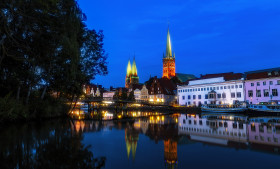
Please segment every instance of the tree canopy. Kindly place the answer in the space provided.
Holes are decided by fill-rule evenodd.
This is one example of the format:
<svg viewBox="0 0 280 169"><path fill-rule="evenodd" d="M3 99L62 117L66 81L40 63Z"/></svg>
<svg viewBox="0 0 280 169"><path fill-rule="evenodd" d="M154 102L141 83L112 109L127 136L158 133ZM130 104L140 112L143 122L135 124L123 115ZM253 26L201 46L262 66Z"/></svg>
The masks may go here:
<svg viewBox="0 0 280 169"><path fill-rule="evenodd" d="M45 97L45 93L52 92L56 92L62 97L72 99L80 94L82 84L87 83L97 75L105 75L107 72L107 64L106 59L107 57L103 48L103 32L88 28L85 23L86 17L79 7L75 0L2 0L0 3L0 88L1 92L0 97L4 97L8 95L19 100L24 100L25 104L28 104L29 100L36 97L42 99Z"/></svg>

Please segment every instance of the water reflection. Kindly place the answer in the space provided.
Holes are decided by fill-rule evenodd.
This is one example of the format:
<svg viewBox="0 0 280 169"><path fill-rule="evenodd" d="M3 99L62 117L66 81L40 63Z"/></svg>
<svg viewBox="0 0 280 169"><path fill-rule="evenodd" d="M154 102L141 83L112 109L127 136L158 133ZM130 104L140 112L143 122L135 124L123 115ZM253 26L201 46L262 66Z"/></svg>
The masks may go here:
<svg viewBox="0 0 280 169"><path fill-rule="evenodd" d="M163 115L162 113L150 114L147 112L140 112L139 116L147 116L142 118L137 117L138 112L130 112L131 115L135 114L135 118L102 121L86 120L63 120L12 126L0 131L0 159L6 161L6 163L0 163L0 168L43 168L76 168L111 168L185 168L194 165L199 165L197 159L215 161L216 149L225 153L230 156L229 160L235 159L232 151L229 155L227 151L233 149L243 150L235 155L239 157L252 155L252 157L259 155L263 161L267 160L263 154L272 153L279 157L280 139L280 117L249 117L244 115L230 114L183 114ZM199 147L199 145L210 145L206 146ZM197 151L199 156L194 156ZM254 154L259 151L262 154ZM251 164L245 166L253 166L252 162ZM215 147L214 151L210 147Z"/></svg>
<svg viewBox="0 0 280 169"><path fill-rule="evenodd" d="M82 128L84 128L83 123L77 121L75 125L79 126L78 132L74 132L70 128L70 121L61 121L44 122L44 124L32 123L21 125L16 125L8 127L4 130L0 130L0 157L1 161L0 166L1 169L10 168L8 169L17 168L99 168L105 164L105 157L95 158L93 156L93 152L89 151L88 147L81 143L82 139Z"/></svg>

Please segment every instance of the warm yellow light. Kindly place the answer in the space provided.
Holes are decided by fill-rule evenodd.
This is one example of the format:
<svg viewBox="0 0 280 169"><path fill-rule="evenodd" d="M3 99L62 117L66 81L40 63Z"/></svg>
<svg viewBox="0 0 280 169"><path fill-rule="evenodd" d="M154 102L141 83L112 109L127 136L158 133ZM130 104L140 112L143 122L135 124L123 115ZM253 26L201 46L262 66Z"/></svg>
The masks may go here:
<svg viewBox="0 0 280 169"><path fill-rule="evenodd" d="M122 115L118 115L119 120L121 117L122 119Z"/></svg>
<svg viewBox="0 0 280 169"><path fill-rule="evenodd" d="M161 117L157 116L157 120L161 119L159 118Z"/></svg>
<svg viewBox="0 0 280 169"><path fill-rule="evenodd" d="M162 116L162 121L164 121L164 116Z"/></svg>
<svg viewBox="0 0 280 169"><path fill-rule="evenodd" d="M176 121L177 124L178 121L177 117L175 121Z"/></svg>

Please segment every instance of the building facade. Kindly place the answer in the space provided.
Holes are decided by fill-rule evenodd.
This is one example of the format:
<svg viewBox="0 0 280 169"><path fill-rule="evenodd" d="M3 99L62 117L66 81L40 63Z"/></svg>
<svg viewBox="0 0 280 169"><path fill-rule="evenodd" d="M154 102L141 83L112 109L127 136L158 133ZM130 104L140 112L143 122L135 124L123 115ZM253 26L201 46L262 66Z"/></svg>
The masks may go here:
<svg viewBox="0 0 280 169"><path fill-rule="evenodd" d="M143 85L143 88L142 86L140 97L142 101L148 101L149 99L149 95L148 90L146 86L147 85Z"/></svg>
<svg viewBox="0 0 280 169"><path fill-rule="evenodd" d="M175 76L176 75L175 72L175 53L172 54L171 42L170 37L169 29L168 27L167 38L166 49L166 53L167 54L163 55L163 76L161 77L165 78L164 77L169 79Z"/></svg>
<svg viewBox="0 0 280 169"><path fill-rule="evenodd" d="M246 102L250 103L251 104L258 104L264 102L275 102L279 104L280 104L280 68L275 68L273 69L269 69L254 71L249 72L245 72L246 77L245 86L245 96Z"/></svg>
<svg viewBox="0 0 280 169"><path fill-rule="evenodd" d="M160 78L159 80L156 76L155 78L154 76L153 81L149 89L149 102L157 104L170 104L175 101L175 95L174 91L176 91L176 86L171 80L164 78Z"/></svg>
<svg viewBox="0 0 280 169"><path fill-rule="evenodd" d="M137 70L135 59L135 57L134 57L132 66L131 67L130 60L128 61L127 70L125 81L125 86L126 88L130 88L131 86L132 85L137 84L139 83L139 79L138 75Z"/></svg>
<svg viewBox="0 0 280 169"><path fill-rule="evenodd" d="M220 77L206 78L208 77L195 80L191 80L188 85L177 86L177 97L179 105L184 106L182 105L189 106L199 106L203 104L234 104L238 102L244 102L245 97L244 94L244 81L241 74L236 74L231 73L227 74L220 74ZM216 75L219 76L219 74ZM207 76L210 77L212 76Z"/></svg>

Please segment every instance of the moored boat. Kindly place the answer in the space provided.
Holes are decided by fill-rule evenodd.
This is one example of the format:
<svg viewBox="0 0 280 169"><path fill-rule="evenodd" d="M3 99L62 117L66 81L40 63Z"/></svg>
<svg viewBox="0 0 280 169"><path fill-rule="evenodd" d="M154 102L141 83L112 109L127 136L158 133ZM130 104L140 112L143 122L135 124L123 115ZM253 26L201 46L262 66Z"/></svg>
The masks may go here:
<svg viewBox="0 0 280 169"><path fill-rule="evenodd" d="M225 104L218 105L214 104L209 104L205 105L202 105L201 108L202 111L213 112L242 112L246 110L247 110L246 106L238 104L233 105Z"/></svg>
<svg viewBox="0 0 280 169"><path fill-rule="evenodd" d="M278 104L265 104L267 105L263 104L249 104L248 106L249 110L264 112L271 112L280 113L280 105Z"/></svg>

